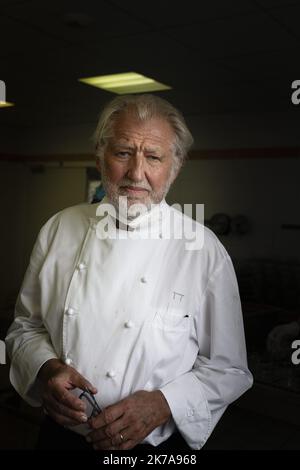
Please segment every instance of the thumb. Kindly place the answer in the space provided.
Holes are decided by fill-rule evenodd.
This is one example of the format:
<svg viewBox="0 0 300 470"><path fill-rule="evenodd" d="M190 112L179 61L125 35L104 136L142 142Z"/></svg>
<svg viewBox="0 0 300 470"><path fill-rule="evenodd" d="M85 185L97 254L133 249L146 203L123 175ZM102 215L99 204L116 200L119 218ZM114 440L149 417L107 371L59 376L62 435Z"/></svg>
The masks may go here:
<svg viewBox="0 0 300 470"><path fill-rule="evenodd" d="M83 389L83 390L87 390L94 394L97 394L98 391L96 387L93 386L90 382L86 380L85 382L86 384L85 388L79 387Z"/></svg>
<svg viewBox="0 0 300 470"><path fill-rule="evenodd" d="M84 377L78 372L75 370L74 369L75 373L71 380L72 381L72 385L81 389L84 391L87 390L94 394L98 393L97 392L97 388L96 388Z"/></svg>

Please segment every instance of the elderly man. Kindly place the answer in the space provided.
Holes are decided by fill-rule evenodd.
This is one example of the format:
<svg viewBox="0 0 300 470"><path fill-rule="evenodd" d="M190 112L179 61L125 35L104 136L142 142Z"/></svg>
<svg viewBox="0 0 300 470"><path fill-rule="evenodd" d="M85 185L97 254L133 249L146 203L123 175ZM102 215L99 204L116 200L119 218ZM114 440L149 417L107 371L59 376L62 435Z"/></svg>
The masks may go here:
<svg viewBox="0 0 300 470"><path fill-rule="evenodd" d="M167 204L165 198L183 163L193 139L180 113L166 101L152 95L116 97L102 112L96 132L97 165L101 173L106 196L98 205L81 205L64 210L52 217L41 230L34 248L17 303L15 319L8 333L7 346L12 360L10 378L18 393L33 406L43 406L47 414L48 428L52 426L52 448L55 434L60 436L61 448L73 436L75 446L92 444L95 450L128 449L162 445L166 442L187 444L190 449L201 449L227 407L252 385L252 377L247 365L242 316L237 283L229 255L213 233L194 220L193 230L204 235L203 243L194 249L188 249L185 237L174 236L175 229L189 218ZM107 226L105 230L99 226L104 220Z"/></svg>

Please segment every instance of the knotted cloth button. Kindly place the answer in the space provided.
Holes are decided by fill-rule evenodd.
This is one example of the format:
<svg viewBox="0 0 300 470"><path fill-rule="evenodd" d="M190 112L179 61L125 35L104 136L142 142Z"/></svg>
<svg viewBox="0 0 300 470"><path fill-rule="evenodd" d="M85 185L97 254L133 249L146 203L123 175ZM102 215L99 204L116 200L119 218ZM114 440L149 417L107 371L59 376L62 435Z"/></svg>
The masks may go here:
<svg viewBox="0 0 300 470"><path fill-rule="evenodd" d="M66 314L69 316L71 316L75 314L76 312L74 308L70 307L68 309L67 307Z"/></svg>
<svg viewBox="0 0 300 470"><path fill-rule="evenodd" d="M110 378L112 378L116 376L116 375L115 371L111 370L109 371L107 371L106 376Z"/></svg>
<svg viewBox="0 0 300 470"><path fill-rule="evenodd" d="M77 267L79 271L81 271L85 269L86 269L86 264L82 262L80 263L79 263Z"/></svg>

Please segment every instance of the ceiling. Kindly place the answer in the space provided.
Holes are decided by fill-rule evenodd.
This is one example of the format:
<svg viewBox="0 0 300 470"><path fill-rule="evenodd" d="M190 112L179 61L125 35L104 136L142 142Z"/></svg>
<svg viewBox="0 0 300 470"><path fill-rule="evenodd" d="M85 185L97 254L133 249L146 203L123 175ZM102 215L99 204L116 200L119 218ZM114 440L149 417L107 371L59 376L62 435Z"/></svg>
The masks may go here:
<svg viewBox="0 0 300 470"><path fill-rule="evenodd" d="M291 81L300 78L300 64L298 59L300 52L300 1L278 0L189 0L175 2L160 0L99 0L95 1L63 0L0 0L0 79L5 81L8 101L15 101L16 107L0 109L0 125L22 128L47 126L52 124L67 125L94 123L103 104L111 98L112 94L78 82L78 78L104 74L133 71L146 75L171 86L172 90L157 93L179 107L187 117L213 114L218 115L231 113L296 112L291 102Z"/></svg>

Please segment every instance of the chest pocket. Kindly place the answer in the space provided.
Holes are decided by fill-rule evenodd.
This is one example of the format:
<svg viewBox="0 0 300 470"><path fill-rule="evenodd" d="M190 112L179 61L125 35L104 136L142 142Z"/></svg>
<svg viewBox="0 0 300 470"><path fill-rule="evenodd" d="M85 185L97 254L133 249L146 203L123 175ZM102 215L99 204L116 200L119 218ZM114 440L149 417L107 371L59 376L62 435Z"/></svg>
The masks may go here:
<svg viewBox="0 0 300 470"><path fill-rule="evenodd" d="M183 309L173 308L156 308L155 311L154 317L152 321L152 327L160 329L166 331L175 333L179 333L188 332L191 327L192 316L188 312Z"/></svg>

